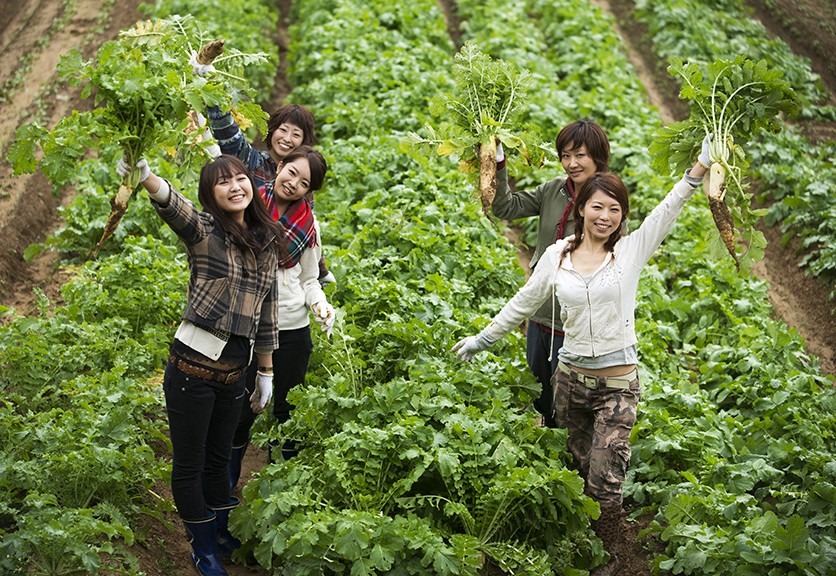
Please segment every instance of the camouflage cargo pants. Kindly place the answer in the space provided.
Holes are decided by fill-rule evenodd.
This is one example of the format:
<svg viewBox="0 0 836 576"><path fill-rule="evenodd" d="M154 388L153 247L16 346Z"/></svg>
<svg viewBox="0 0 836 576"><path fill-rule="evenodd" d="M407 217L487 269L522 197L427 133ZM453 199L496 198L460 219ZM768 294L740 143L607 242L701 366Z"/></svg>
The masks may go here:
<svg viewBox="0 0 836 576"><path fill-rule="evenodd" d="M593 378L574 378L558 367L552 378L554 389L555 420L558 426L568 430L568 448L573 455L581 475L585 479L588 494L603 507L622 505L622 487L631 455L630 435L636 419L637 408L641 395L638 375L629 382L629 387L623 389L607 387L605 383L592 384Z"/></svg>

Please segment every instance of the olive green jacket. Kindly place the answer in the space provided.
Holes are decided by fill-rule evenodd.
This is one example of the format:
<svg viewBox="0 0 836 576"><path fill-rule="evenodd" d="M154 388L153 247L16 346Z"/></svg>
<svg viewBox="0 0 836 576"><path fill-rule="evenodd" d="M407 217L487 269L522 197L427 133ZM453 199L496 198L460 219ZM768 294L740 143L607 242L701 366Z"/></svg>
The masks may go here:
<svg viewBox="0 0 836 576"><path fill-rule="evenodd" d="M492 204L492 212L496 217L507 220L539 216L538 236L534 255L529 264L533 270L540 258L548 247L556 242L559 223L566 207L572 199L567 186L565 177L559 177L538 186L532 190L524 190L512 193L508 185L507 167L497 171L497 193ZM563 331L559 306L555 300L554 315L552 308L552 300L550 297L529 319L557 331ZM564 236L568 237L574 233L574 216L570 213Z"/></svg>

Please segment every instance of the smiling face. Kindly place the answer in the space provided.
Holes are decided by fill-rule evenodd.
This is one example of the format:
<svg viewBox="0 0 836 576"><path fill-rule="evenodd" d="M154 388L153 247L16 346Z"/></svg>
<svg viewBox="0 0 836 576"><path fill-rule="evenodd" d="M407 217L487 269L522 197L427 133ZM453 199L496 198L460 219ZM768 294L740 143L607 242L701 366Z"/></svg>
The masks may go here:
<svg viewBox="0 0 836 576"><path fill-rule="evenodd" d="M302 144L304 139L304 132L302 128L293 124L285 122L281 124L273 133L270 140L270 156L279 163L291 152Z"/></svg>
<svg viewBox="0 0 836 576"><path fill-rule="evenodd" d="M284 164L277 176L274 188L274 194L277 201L292 202L300 199L304 197L310 189L311 181L311 176L309 162L306 157L298 157L292 161Z"/></svg>
<svg viewBox="0 0 836 576"><path fill-rule="evenodd" d="M252 201L253 197L252 181L246 173L239 172L229 176L221 176L214 186L213 192L217 207L233 220L242 224L244 221L244 211Z"/></svg>
<svg viewBox="0 0 836 576"><path fill-rule="evenodd" d="M564 170L573 182L576 190L591 176L597 172L597 167L595 161L588 152L586 145L582 144L579 148L573 149L575 143L571 143L560 152L561 162Z"/></svg>
<svg viewBox="0 0 836 576"><path fill-rule="evenodd" d="M597 188L592 194L579 212L583 218L584 236L590 239L605 241L616 231L623 218L623 211L620 203L614 198Z"/></svg>

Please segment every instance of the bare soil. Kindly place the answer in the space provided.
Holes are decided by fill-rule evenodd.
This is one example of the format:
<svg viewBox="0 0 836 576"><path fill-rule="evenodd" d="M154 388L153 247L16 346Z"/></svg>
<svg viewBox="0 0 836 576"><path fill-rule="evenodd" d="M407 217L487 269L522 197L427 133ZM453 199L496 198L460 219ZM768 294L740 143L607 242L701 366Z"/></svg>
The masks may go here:
<svg viewBox="0 0 836 576"><path fill-rule="evenodd" d="M79 90L60 82L54 69L59 56L77 48L88 59L103 41L116 38L119 32L142 18L136 9L143 0L119 0L107 24L90 38L90 31L98 28L101 13L107 11L101 0L80 0L67 24L50 34L49 28L66 10L61 0L0 0L0 88L16 76L23 79L0 108L0 230L3 245L0 251L0 304L24 313L30 312L36 288L42 290L55 303L60 303L60 286L69 278L54 254L47 252L26 263L22 252L32 243L43 242L60 223L55 209L71 200L76 191L70 187L53 193L51 184L40 174L14 176L5 156L19 124L34 114L50 127L71 110L88 110L92 104L80 98ZM827 300L830 288L804 274L792 249L780 248L780 230L764 228L769 243L765 259L755 272L770 283L769 297L777 317L804 337L809 353L818 359L825 374L836 374L836 318L829 313L835 302ZM754 18L760 19L770 33L785 40L796 53L808 57L832 95L836 92L836 8L831 0L746 0ZM658 108L665 123L683 118L688 112L676 95L678 90L665 70L666 63L655 59L645 30L631 18L632 0L594 0L599 6L615 15L620 34L628 41L629 56L647 90L649 101ZM175 576L195 574L182 526L174 512L167 515L167 525L149 518L144 526L145 543L132 548L146 574ZM653 534L638 542L635 537L648 521L630 522L624 519L620 576L649 576L648 556L661 545ZM282 13L275 36L282 57L272 101L263 105L270 111L282 103L291 89L285 78L290 0L278 0ZM245 456L240 486L267 463L266 452L252 445ZM454 42L460 46L460 23L448 0L438 0ZM806 126L810 138L834 140L836 130L832 124L820 123ZM172 496L168 484L160 481L153 492L170 502ZM242 566L228 565L230 575L259 574ZM525 268L530 254L520 246L520 261ZM46 36L51 40L46 46L38 40ZM35 57L26 65L27 54Z"/></svg>

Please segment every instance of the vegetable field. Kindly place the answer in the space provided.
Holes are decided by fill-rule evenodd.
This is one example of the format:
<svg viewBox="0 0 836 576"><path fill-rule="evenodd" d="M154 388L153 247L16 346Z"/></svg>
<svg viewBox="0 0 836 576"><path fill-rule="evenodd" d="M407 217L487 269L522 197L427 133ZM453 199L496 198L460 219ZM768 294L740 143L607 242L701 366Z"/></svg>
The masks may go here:
<svg viewBox="0 0 836 576"><path fill-rule="evenodd" d="M160 380L169 345L184 305L188 274L184 252L141 194L134 194L114 235L99 244L120 179L113 170L123 150L104 142L91 153L92 136L74 128L56 142L68 155L48 173L12 174L15 155L39 160L42 152L11 147L17 139L94 109L96 101L55 71L86 60L136 23L189 16L202 27L202 37L225 38L228 48L262 56L234 72L247 83L248 111L294 101L311 109L330 172L315 204L330 268L339 281L326 289L339 314L331 340L317 334L308 382L293 393L294 417L281 428L265 416L257 422L245 465L244 505L233 511L231 525L260 566L228 566L229 574L586 574L604 557L587 519L598 507L582 494L583 482L567 466L564 432L535 427L530 401L537 387L525 364L524 334L515 332L472 364L460 364L449 350L458 339L482 328L521 284L537 221L493 223L484 217L472 175L459 170L456 157L404 152L404 137L430 139L446 118L437 115L439 96L454 92L453 55L466 43L527 73L525 105L514 113L551 143L560 127L582 116L599 121L614 144L612 166L631 192L632 230L676 181L648 152L660 127L689 117L678 76L666 72L673 58L703 66L743 54L780 71L801 104L778 133L762 133L747 143L748 191L766 246L748 274L705 234L714 226L707 198L697 194L643 274L636 317L643 392L626 490L621 576L656 574L836 575L836 298L836 164L836 69L836 11L828 1L430 0L164 0L142 5L135 0L0 0L0 142L3 152L0 216L4 246L0 264L0 574L192 574L187 544L171 500L169 450ZM155 170L195 198L194 171L182 167L185 154L171 145L149 143L143 153ZM563 173L547 154L541 167L523 162L514 135L501 133L517 188L531 187ZM293 438L303 445L297 458L269 466L262 446L272 437ZM176 72L154 80L176 84Z"/></svg>

